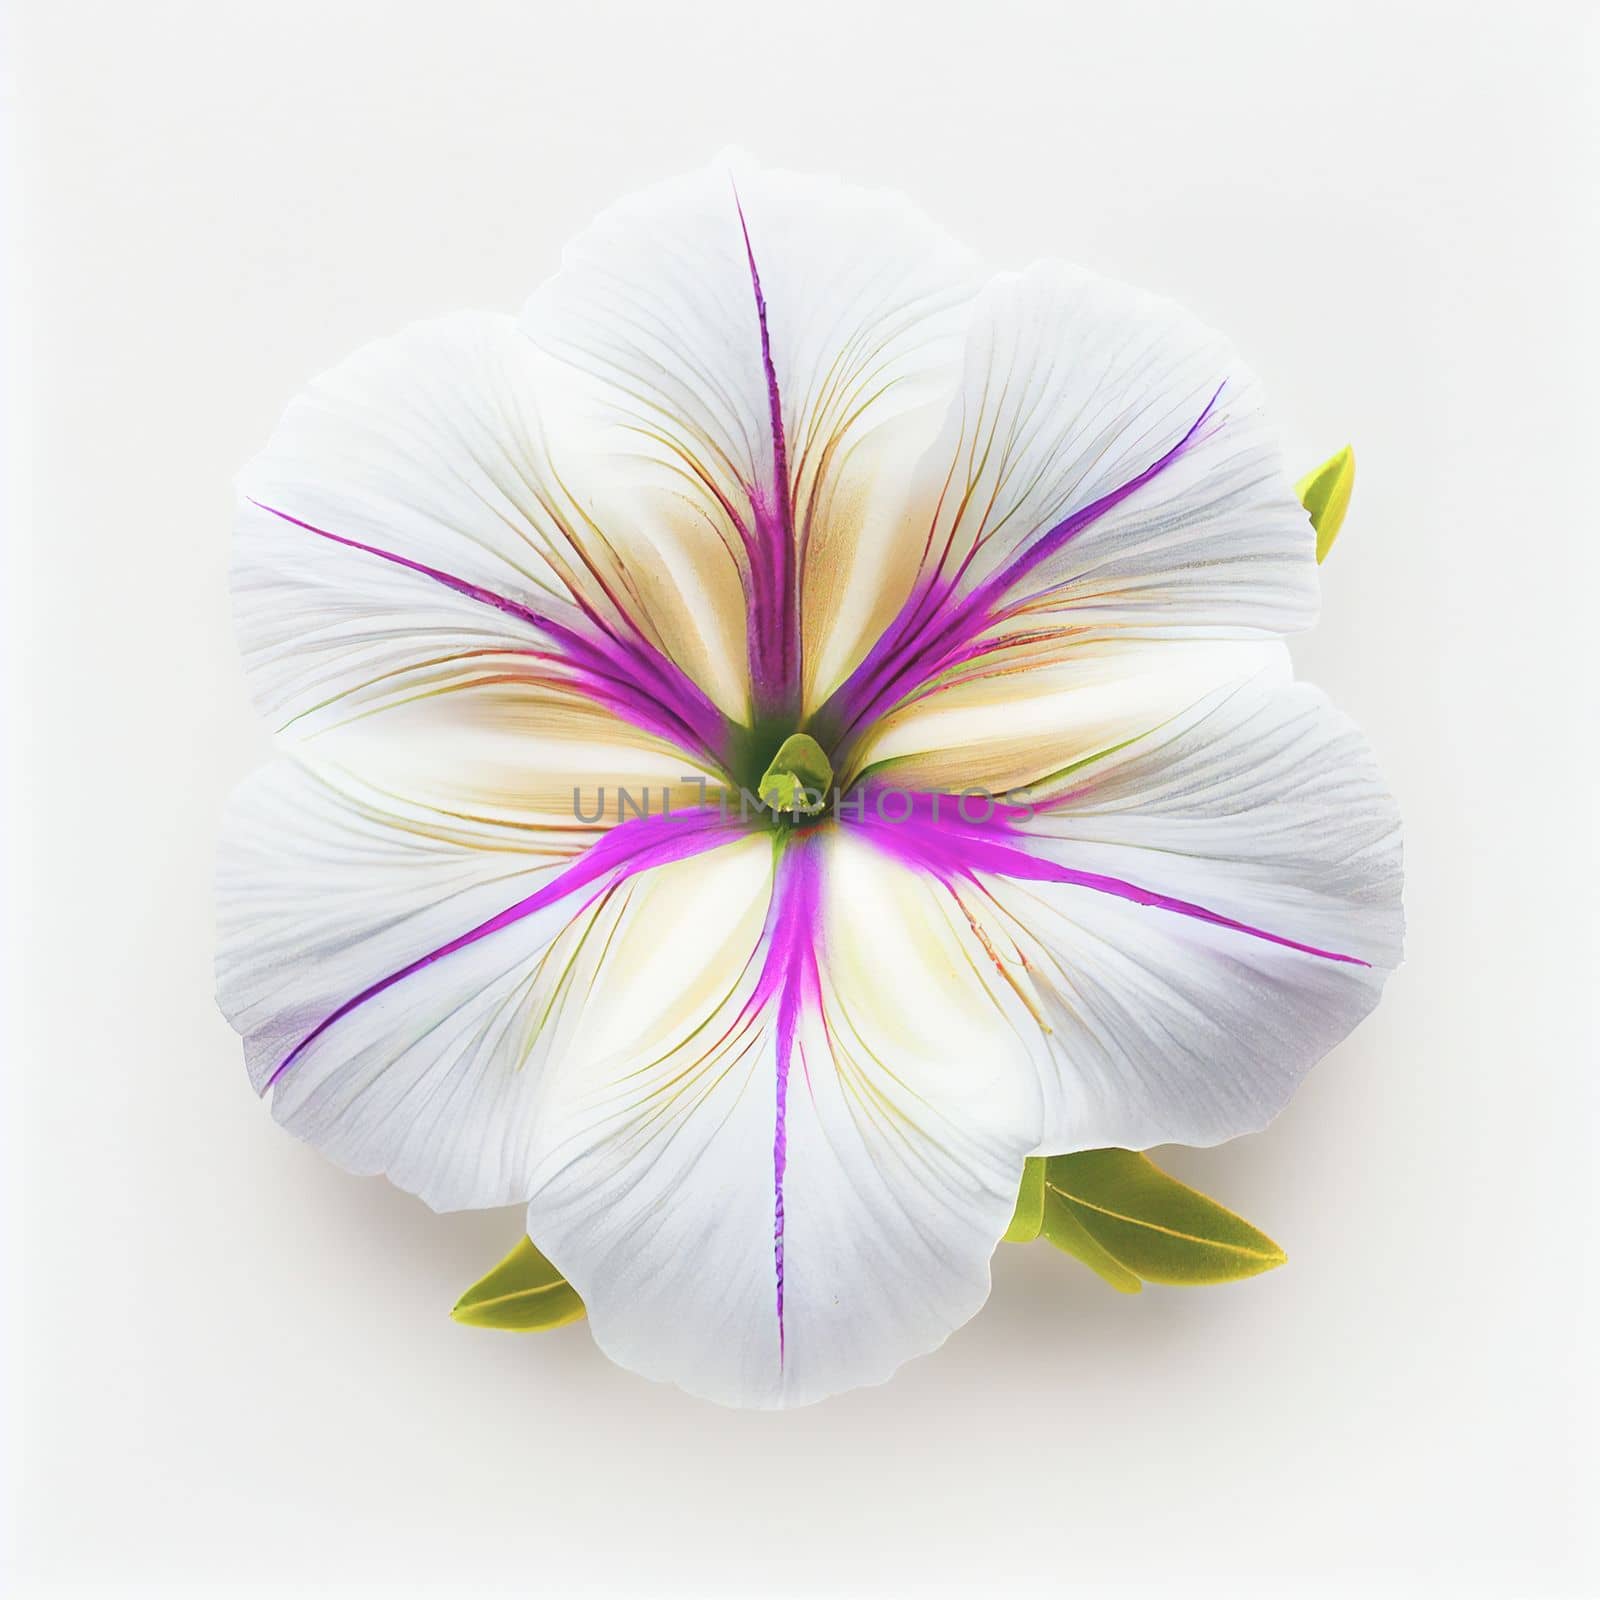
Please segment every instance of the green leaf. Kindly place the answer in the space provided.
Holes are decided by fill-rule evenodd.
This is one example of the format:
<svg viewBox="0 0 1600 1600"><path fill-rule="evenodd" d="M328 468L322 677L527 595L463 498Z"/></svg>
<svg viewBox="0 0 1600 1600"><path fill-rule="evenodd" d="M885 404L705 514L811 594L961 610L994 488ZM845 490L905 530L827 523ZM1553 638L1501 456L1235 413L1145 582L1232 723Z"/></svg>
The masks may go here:
<svg viewBox="0 0 1600 1600"><path fill-rule="evenodd" d="M580 1296L526 1236L498 1265L462 1294L451 1313L454 1320L473 1326L519 1331L535 1331L561 1326L586 1315Z"/></svg>
<svg viewBox="0 0 1600 1600"><path fill-rule="evenodd" d="M1279 1246L1237 1215L1167 1175L1142 1154L1118 1149L1105 1149L1049 1158L1046 1173L1045 1237L1084 1260L1082 1234L1120 1268L1146 1282L1186 1285L1221 1283L1250 1277L1283 1264L1287 1257ZM1078 1226L1075 1230L1052 1209L1057 1206ZM1114 1282L1097 1259L1087 1263Z"/></svg>
<svg viewBox="0 0 1600 1600"><path fill-rule="evenodd" d="M1124 1294L1136 1294L1142 1291L1142 1281L1099 1244L1078 1219L1068 1198L1047 1179L1045 1185L1042 1234L1052 1245L1075 1258L1095 1272L1114 1289Z"/></svg>
<svg viewBox="0 0 1600 1600"><path fill-rule="evenodd" d="M1045 1197L1044 1185L1046 1164L1044 1159L1032 1157L1026 1159L1014 1215L1003 1237L1003 1241L1016 1242L1027 1242L1037 1238L1043 1225Z"/></svg>
<svg viewBox="0 0 1600 1600"><path fill-rule="evenodd" d="M1296 484L1296 494L1309 514L1316 534L1316 558L1319 563L1326 558L1340 530L1349 506L1355 475L1355 461L1352 447L1346 446Z"/></svg>

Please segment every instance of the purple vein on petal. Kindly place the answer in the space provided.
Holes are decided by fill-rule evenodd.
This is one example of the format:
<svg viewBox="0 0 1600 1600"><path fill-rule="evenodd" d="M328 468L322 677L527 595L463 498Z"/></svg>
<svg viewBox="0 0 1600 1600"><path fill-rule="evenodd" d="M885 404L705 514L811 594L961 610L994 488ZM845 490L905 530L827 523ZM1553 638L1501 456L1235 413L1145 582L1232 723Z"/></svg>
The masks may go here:
<svg viewBox="0 0 1600 1600"><path fill-rule="evenodd" d="M758 1014L776 998L773 1170L774 1211L773 1238L776 1314L781 1368L786 1350L784 1311L785 1279L785 1179L787 1167L787 1112L789 1083L801 1017L806 1008L820 1006L820 970L816 945L820 890L820 872L815 837L798 836L785 843L778 860L776 885L766 924L766 955L754 988L740 1015L745 1018Z"/></svg>
<svg viewBox="0 0 1600 1600"><path fill-rule="evenodd" d="M289 1051L267 1080L267 1090L328 1030L362 1005L433 964L502 930L604 878L607 891L637 873L712 850L740 831L739 823L716 812L686 811L630 820L613 827L546 885L472 928L370 984L323 1018Z"/></svg>
<svg viewBox="0 0 1600 1600"><path fill-rule="evenodd" d="M289 524L337 544L372 555L425 576L458 593L519 619L536 628L543 625L537 613L515 601L446 572L404 556L316 526L276 507L251 498L249 503Z"/></svg>
<svg viewBox="0 0 1600 1600"><path fill-rule="evenodd" d="M1055 882L1078 887L1216 926L1327 961L1367 968L1372 964L1356 956L1323 949L1229 917L1197 903L1170 896L1124 879L1072 868L1035 854L1024 842L1029 836L1018 831L1029 815L1024 809L996 804L991 814L973 823L960 816L961 796L921 794L912 796L913 810L904 822L879 820L870 801L855 826L863 828L872 842L895 858L948 881L983 873L1021 880Z"/></svg>
<svg viewBox="0 0 1600 1600"><path fill-rule="evenodd" d="M1219 385L1195 420L1181 438L1140 473L1065 518L1028 546L1010 563L980 586L972 598L980 607L988 608L1011 590L1023 577L1056 554L1081 532L1153 479L1181 457L1197 439L1216 406L1225 385Z"/></svg>
<svg viewBox="0 0 1600 1600"><path fill-rule="evenodd" d="M772 483L748 485L754 516L754 530L741 529L749 565L746 583L748 652L752 690L758 716L793 712L799 696L798 561L781 396L772 352L767 305L744 211L735 187L734 198L755 302L773 456Z"/></svg>
<svg viewBox="0 0 1600 1600"><path fill-rule="evenodd" d="M1030 543L1009 562L964 595L957 594L957 578L935 577L921 581L876 643L824 707L817 720L841 738L890 711L908 695L943 672L983 652L978 638L990 627L1024 607L1038 596L1012 597L1019 583L1126 499L1153 480L1189 450L1211 418L1225 385L1220 385L1182 437L1140 472L1067 516Z"/></svg>
<svg viewBox="0 0 1600 1600"><path fill-rule="evenodd" d="M725 753L727 725L721 713L687 675L643 638L620 639L591 615L597 637L591 638L517 601L448 572L381 547L324 529L256 499L248 501L258 509L325 540L375 557L421 575L458 594L499 611L537 631L558 647L562 664L570 670L576 687L626 720L673 743L717 758Z"/></svg>

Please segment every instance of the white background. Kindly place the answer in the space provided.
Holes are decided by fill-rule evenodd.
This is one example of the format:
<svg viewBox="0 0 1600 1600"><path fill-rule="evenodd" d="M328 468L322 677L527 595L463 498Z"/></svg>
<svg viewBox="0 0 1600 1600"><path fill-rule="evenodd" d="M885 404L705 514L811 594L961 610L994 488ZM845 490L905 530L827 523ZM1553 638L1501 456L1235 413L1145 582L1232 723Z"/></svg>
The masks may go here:
<svg viewBox="0 0 1600 1600"><path fill-rule="evenodd" d="M13 16L12 495L13 909L9 1198L16 1590L25 1595L251 1584L552 1594L1184 1594L1532 1596L1595 1592L1582 1525L1595 1506L1593 898L1596 170L1594 14L1575 5L1338 7L739 3L677 5L33 0ZM987 1311L888 1385L790 1415L729 1414L636 1379L600 1359L583 1326L525 1339L453 1326L451 1300L518 1235L516 1212L440 1218L377 1181L347 1178L282 1133L248 1091L234 1038L210 1002L210 860L223 796L267 751L241 690L226 602L232 476L303 381L367 339L461 304L513 309L603 203L734 142L763 158L900 188L1002 265L1056 253L1175 295L1230 333L1265 381L1293 460L1308 466L1353 439L1361 466L1353 514L1325 575L1325 620L1296 658L1371 734L1408 819L1409 959L1381 1006L1264 1136L1171 1162L1284 1242L1290 1266L1244 1286L1120 1298L1047 1246L1002 1246Z"/></svg>

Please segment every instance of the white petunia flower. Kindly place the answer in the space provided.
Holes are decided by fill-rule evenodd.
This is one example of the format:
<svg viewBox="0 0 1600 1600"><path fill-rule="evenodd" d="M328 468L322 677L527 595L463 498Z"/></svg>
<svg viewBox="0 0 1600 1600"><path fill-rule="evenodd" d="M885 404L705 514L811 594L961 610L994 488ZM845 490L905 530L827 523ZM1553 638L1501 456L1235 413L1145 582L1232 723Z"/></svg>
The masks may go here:
<svg viewBox="0 0 1600 1600"><path fill-rule="evenodd" d="M439 1209L528 1203L528 1232L583 1298L599 1345L622 1365L728 1404L788 1406L882 1379L977 1312L1028 1155L1224 1140L1266 1125L1312 1065L1373 1007L1401 945L1399 820L1360 733L1292 673L1282 638L1316 613L1315 539L1263 421L1256 384L1221 340L1168 303L1054 263L995 277L899 199L726 162L626 201L597 220L519 317L459 314L376 343L313 383L242 478L235 591L249 678L284 752L237 795L220 865L219 996L278 1120L354 1173L382 1173Z"/></svg>

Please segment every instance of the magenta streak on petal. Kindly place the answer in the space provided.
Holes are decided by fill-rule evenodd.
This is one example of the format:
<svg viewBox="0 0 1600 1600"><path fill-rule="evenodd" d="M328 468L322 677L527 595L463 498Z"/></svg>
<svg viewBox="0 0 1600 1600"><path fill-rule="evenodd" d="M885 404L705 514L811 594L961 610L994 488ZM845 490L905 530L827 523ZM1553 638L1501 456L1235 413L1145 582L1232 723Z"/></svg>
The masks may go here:
<svg viewBox="0 0 1600 1600"><path fill-rule="evenodd" d="M1019 555L959 599L954 581L945 579L919 585L875 645L822 709L817 722L840 739L890 710L913 691L950 668L983 652L977 638L988 628L1031 603L1036 594L1005 602L1023 578L1186 453L1212 414L1224 386L1219 387L1184 436L1137 475L1074 512L1027 545Z"/></svg>
<svg viewBox="0 0 1600 1600"><path fill-rule="evenodd" d="M1219 385L1195 421L1178 441L1139 474L1067 517L1030 545L1012 562L981 585L972 598L985 609L1035 568L1052 557L1078 534L1157 476L1186 452L1199 435L1214 409L1225 385Z"/></svg>
<svg viewBox="0 0 1600 1600"><path fill-rule="evenodd" d="M605 876L607 891L636 873L711 850L742 829L736 819L725 819L717 812L686 811L627 821L612 828L541 889L361 990L316 1024L282 1060L266 1083L268 1089L323 1034L358 1007L432 964L510 926Z"/></svg>
<svg viewBox="0 0 1600 1600"><path fill-rule="evenodd" d="M590 638L516 601L444 571L390 551L319 527L253 498L249 503L285 522L337 544L366 553L426 577L459 594L513 617L555 642L564 653L558 658L570 671L575 685L591 698L653 734L716 758L725 754L726 726L723 716L685 674L644 639L620 640L596 618L589 617L600 637Z"/></svg>
<svg viewBox="0 0 1600 1600"><path fill-rule="evenodd" d="M1028 814L1020 809L996 804L992 816L973 823L960 817L960 796L919 794L913 797L913 811L904 823L879 819L870 795L858 826L864 828L873 843L902 862L928 870L945 881L982 873L1022 880L1055 882L1085 888L1145 906L1185 916L1325 960L1369 968L1371 963L1354 956L1318 948L1225 916L1202 905L1169 896L1122 879L1068 867L1037 855L1019 841L1030 837L1017 830ZM980 802L972 800L968 809L976 809Z"/></svg>
<svg viewBox="0 0 1600 1600"><path fill-rule="evenodd" d="M793 713L799 698L799 667L797 554L781 397L771 347L767 306L743 208L735 189L735 199L757 313L773 455L772 483L748 485L754 516L754 531L739 527L750 565L746 583L748 652L752 690L757 716Z"/></svg>
<svg viewBox="0 0 1600 1600"><path fill-rule="evenodd" d="M767 952L754 989L741 1012L741 1022L759 1013L777 997L775 1052L775 1112L773 1152L775 1305L778 1328L780 1367L784 1361L785 1212L784 1185L787 1166L787 1111L788 1087L798 1028L804 1007L820 1005L820 972L816 945L820 888L815 836L798 835L786 842L778 863L778 878L766 925Z"/></svg>

